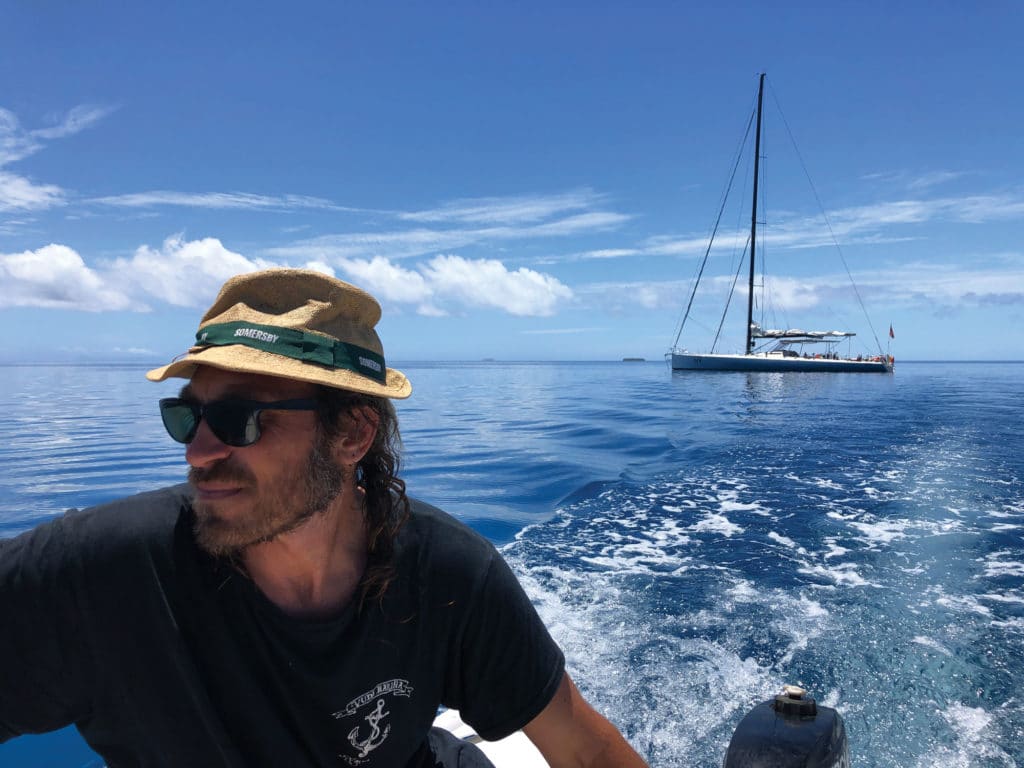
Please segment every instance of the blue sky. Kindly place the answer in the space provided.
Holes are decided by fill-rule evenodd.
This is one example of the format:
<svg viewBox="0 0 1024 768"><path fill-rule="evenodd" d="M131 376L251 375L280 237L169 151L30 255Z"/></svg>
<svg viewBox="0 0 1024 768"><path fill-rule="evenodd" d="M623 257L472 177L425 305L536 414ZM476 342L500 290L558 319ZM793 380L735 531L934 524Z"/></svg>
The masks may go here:
<svg viewBox="0 0 1024 768"><path fill-rule="evenodd" d="M349 3L182 3L95 4L8 2L0 11L0 315L6 329L0 361L164 360L186 349L220 282L233 273L272 265L313 266L371 290L385 307L381 331L389 360L613 360L630 355L659 360L671 343L753 103L757 72L767 71L763 232L771 302L767 325L858 331L855 353L886 345L890 322L898 359L1024 359L1024 101L1019 96L1024 12L1020 3ZM735 211L729 207L682 345L698 351L710 343L749 223L749 173L739 171ZM861 312L800 163L802 159L868 312ZM743 320L731 312L719 350L738 349Z"/></svg>

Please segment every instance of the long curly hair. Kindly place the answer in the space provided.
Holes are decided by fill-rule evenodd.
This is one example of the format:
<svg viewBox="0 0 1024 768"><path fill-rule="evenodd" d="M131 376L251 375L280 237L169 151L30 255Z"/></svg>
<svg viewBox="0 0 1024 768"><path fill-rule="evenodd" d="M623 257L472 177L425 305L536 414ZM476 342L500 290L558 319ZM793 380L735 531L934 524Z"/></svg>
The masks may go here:
<svg viewBox="0 0 1024 768"><path fill-rule="evenodd" d="M348 419L359 418L357 411L365 407L371 409L377 417L376 435L370 448L357 466L356 479L365 492L364 512L368 534L368 556L367 565L360 587L360 607L367 598L378 599L382 598L395 574L393 559L395 541L410 512L405 483L399 476L401 441L396 410L389 399L326 387L319 387L316 396L319 407L317 413L319 428L330 441L343 433Z"/></svg>

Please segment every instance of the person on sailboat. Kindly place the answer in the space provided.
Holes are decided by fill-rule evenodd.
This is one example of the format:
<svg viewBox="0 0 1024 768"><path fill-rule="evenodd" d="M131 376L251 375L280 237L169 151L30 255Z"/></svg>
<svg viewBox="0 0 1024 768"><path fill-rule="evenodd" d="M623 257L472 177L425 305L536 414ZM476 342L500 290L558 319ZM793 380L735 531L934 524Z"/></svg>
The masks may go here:
<svg viewBox="0 0 1024 768"><path fill-rule="evenodd" d="M644 766L643 761L613 726L584 700L566 671L564 657L504 560L489 542L442 511L408 497L398 473L398 425L391 399L409 397L412 386L401 372L387 367L375 326L381 311L374 297L340 280L306 270L270 270L230 278L201 322L195 344L182 356L146 375L152 380L187 379L179 395L159 401L163 422L172 439L184 444L190 482L65 515L0 545L0 740L74 725L109 766L289 766L490 766L480 750L431 725L440 704L453 708L486 739L498 739L522 728L552 766Z"/></svg>

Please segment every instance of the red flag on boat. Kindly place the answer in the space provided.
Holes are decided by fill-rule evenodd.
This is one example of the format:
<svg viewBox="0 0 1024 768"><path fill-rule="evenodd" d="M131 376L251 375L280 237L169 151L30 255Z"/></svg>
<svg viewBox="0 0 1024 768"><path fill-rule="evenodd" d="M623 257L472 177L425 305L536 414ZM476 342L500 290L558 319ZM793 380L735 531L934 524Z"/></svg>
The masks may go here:
<svg viewBox="0 0 1024 768"><path fill-rule="evenodd" d="M890 323L889 333L889 337L894 339L894 331L892 326Z"/></svg>

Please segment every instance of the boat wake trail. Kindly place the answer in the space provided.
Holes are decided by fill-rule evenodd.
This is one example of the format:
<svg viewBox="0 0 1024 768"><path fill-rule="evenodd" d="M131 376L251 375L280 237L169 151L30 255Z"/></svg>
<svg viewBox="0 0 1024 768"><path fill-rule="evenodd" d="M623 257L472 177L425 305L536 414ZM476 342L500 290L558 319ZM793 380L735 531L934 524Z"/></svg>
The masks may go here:
<svg viewBox="0 0 1024 768"><path fill-rule="evenodd" d="M855 766L1012 766L1024 761L1021 643L1024 638L1024 503L1019 486L993 498L990 473L972 475L970 447L953 456L945 449L893 457L884 472L874 463L815 462L781 473L742 454L733 464L689 476L661 477L641 485L621 483L561 509L553 520L527 528L504 550L566 654L576 681L653 765L719 765L733 728L747 709L789 683L800 683L845 717Z"/></svg>

